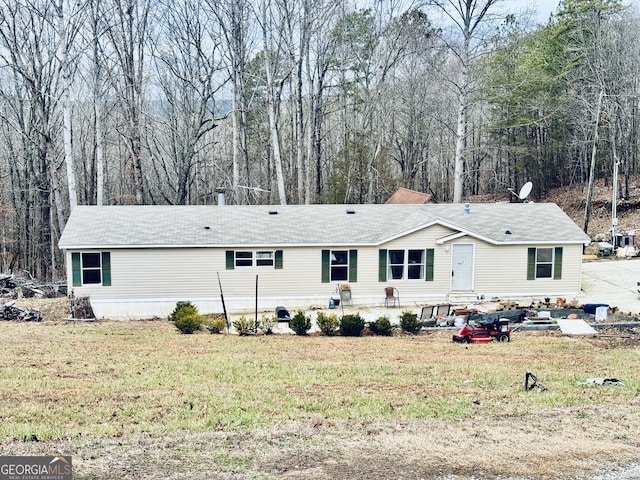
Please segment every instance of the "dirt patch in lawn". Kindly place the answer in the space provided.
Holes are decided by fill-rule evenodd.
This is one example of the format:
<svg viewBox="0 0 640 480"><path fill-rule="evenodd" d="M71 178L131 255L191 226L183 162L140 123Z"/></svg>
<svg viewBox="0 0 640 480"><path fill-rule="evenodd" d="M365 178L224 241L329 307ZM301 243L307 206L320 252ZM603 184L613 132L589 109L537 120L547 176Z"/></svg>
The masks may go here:
<svg viewBox="0 0 640 480"><path fill-rule="evenodd" d="M2 444L3 453L17 455L50 454L72 454L76 479L134 479L187 478L196 480L251 479L335 480L340 479L368 480L389 479L528 479L587 478L617 469L638 459L638 417L627 412L578 409L552 412L533 412L519 419L473 417L452 422L433 420L411 420L391 422L367 421L332 421L318 418L281 424L240 432L215 431L196 433L183 432L112 439L86 439ZM625 478L621 472L611 478Z"/></svg>

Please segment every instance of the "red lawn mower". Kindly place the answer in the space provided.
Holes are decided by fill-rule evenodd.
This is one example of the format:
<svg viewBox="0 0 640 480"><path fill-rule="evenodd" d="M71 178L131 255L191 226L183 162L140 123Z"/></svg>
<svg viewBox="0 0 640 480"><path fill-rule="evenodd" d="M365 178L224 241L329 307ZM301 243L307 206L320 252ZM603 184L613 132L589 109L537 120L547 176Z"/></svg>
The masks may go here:
<svg viewBox="0 0 640 480"><path fill-rule="evenodd" d="M511 331L509 319L490 318L486 319L474 324L466 323L462 326L458 333L453 335L452 340L458 343L488 343L496 340L501 342L510 341L510 337Z"/></svg>

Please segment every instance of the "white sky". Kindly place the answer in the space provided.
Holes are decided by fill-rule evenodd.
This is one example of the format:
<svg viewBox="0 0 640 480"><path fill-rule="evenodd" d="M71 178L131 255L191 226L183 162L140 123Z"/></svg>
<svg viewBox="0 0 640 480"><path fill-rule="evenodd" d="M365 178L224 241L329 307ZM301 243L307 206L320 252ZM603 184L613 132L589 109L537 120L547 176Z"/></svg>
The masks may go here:
<svg viewBox="0 0 640 480"><path fill-rule="evenodd" d="M550 13L555 12L558 6L559 0L505 0L503 3L504 7L515 12L529 8L537 11L536 20L539 23L545 23L549 18Z"/></svg>
<svg viewBox="0 0 640 480"><path fill-rule="evenodd" d="M559 4L559 0L505 0L499 4L509 11L515 13L528 8L537 11L535 18L536 23L546 23L549 18L550 13L555 13ZM622 0L622 4L625 6L631 6L637 12L640 7L640 0Z"/></svg>

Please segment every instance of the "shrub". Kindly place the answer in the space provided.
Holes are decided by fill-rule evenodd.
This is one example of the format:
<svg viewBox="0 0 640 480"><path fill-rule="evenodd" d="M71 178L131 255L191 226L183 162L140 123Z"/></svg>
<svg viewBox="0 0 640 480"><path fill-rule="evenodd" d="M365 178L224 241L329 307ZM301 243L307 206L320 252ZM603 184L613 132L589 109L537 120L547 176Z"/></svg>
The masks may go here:
<svg viewBox="0 0 640 480"><path fill-rule="evenodd" d="M189 315L198 314L198 309L190 302L186 301L182 301L177 303L172 313L170 314L169 319L170 321L175 322L182 316Z"/></svg>
<svg viewBox="0 0 640 480"><path fill-rule="evenodd" d="M265 314L260 319L258 327L263 333L268 335L273 333L274 326L277 324L277 319L273 316L269 316Z"/></svg>
<svg viewBox="0 0 640 480"><path fill-rule="evenodd" d="M422 327L422 322L418 320L418 314L408 311L404 311L400 316L400 326L403 331L408 333L415 334L419 332Z"/></svg>
<svg viewBox="0 0 640 480"><path fill-rule="evenodd" d="M170 315L169 319L174 322L177 329L184 334L191 334L200 329L204 320L194 305L189 302L178 302L172 313Z"/></svg>
<svg viewBox="0 0 640 480"><path fill-rule="evenodd" d="M205 318L202 325L208 331L213 334L218 334L224 331L226 327L226 319L221 316L216 316L212 318Z"/></svg>
<svg viewBox="0 0 640 480"><path fill-rule="evenodd" d="M341 318L340 323L340 331L341 335L346 336L362 336L365 326L365 322L363 318L358 314L353 314L345 315Z"/></svg>
<svg viewBox="0 0 640 480"><path fill-rule="evenodd" d="M202 325L202 317L197 314L186 314L180 316L174 323L176 327L181 333L186 334L191 334L200 329Z"/></svg>
<svg viewBox="0 0 640 480"><path fill-rule="evenodd" d="M336 313L331 313L328 314L321 311L320 310L317 314L316 324L317 322L318 327L323 334L327 336L332 336L336 334L338 330L339 326L339 320Z"/></svg>
<svg viewBox="0 0 640 480"><path fill-rule="evenodd" d="M244 314L241 317L233 321L233 326L238 334L238 335L243 336L252 335L250 334L255 333L255 323L247 318Z"/></svg>
<svg viewBox="0 0 640 480"><path fill-rule="evenodd" d="M305 316L304 312L299 309L289 322L290 328L298 335L306 335L311 327L311 319L309 316Z"/></svg>
<svg viewBox="0 0 640 480"><path fill-rule="evenodd" d="M388 317L382 316L372 322L370 322L368 326L371 333L375 335L386 336L391 336L392 332L392 326Z"/></svg>

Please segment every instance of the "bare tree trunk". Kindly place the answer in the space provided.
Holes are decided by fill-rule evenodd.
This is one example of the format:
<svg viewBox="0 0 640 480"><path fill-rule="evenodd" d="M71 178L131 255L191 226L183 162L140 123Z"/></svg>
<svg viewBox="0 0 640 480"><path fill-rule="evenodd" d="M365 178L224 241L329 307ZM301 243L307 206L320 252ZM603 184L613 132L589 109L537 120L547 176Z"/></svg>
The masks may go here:
<svg viewBox="0 0 640 480"><path fill-rule="evenodd" d="M273 29L273 18L269 16L269 7L266 0L263 0L262 9L262 26L264 53L264 63L266 78L267 100L267 109L269 124L269 128L273 159L275 170L279 201L281 205L286 205L287 201L282 164L282 159L279 128L278 113L276 102L279 101L279 93L276 95L277 88L274 77L274 71L276 71L277 63L276 59L278 50L273 43L271 36Z"/></svg>
<svg viewBox="0 0 640 480"><path fill-rule="evenodd" d="M455 146L454 169L453 203L461 203L463 195L464 187L465 155L467 144L468 118L468 94L469 72L468 65L463 65L463 69L458 102L459 101L456 128L456 141Z"/></svg>
<svg viewBox="0 0 640 480"><path fill-rule="evenodd" d="M458 90L458 113L456 129L456 142L454 164L454 182L453 203L461 203L464 190L465 151L467 146L468 120L473 79L471 73L472 64L482 43L479 29L487 18L487 12L499 0L430 0L430 4L437 7L448 17L452 20L462 35L462 45L453 51L461 63L462 73Z"/></svg>
<svg viewBox="0 0 640 480"><path fill-rule="evenodd" d="M110 11L111 18L107 20L110 24L107 28L107 32L115 52L118 72L112 72L112 77L122 106L126 124L122 132L127 146L126 178L130 181L130 192L133 196L135 203L140 204L144 203L145 191L142 158L143 91L145 71L145 48L149 33L148 28L151 0L111 0L105 9L109 6L115 7Z"/></svg>
<svg viewBox="0 0 640 480"><path fill-rule="evenodd" d="M65 5L64 0L58 0L55 6L58 18L57 26L58 46L58 57L60 64L62 84L63 108L63 132L64 154L66 167L67 183L70 210L72 210L78 205L77 196L76 181L72 143L72 117L71 94L71 85L72 79L71 66L69 62L67 34L72 35L69 41L73 41L73 32L75 29L71 24L68 19L71 12L65 10Z"/></svg>
<svg viewBox="0 0 640 480"><path fill-rule="evenodd" d="M98 206L104 205L104 188L105 184L104 171L105 169L104 160L103 101L103 90L102 86L104 81L102 77L103 72L100 51L100 34L99 30L100 20L100 10L97 2L92 2L91 7L91 30L92 64L91 68L92 88L93 126L93 137L95 164L95 201Z"/></svg>
<svg viewBox="0 0 640 480"><path fill-rule="evenodd" d="M594 187L596 165L598 141L599 139L599 125L601 109L604 94L604 90L600 88L596 110L594 126L594 130L592 144L591 159L587 192L585 203L585 210L583 226L583 231L588 234L588 229L592 205L593 185Z"/></svg>

